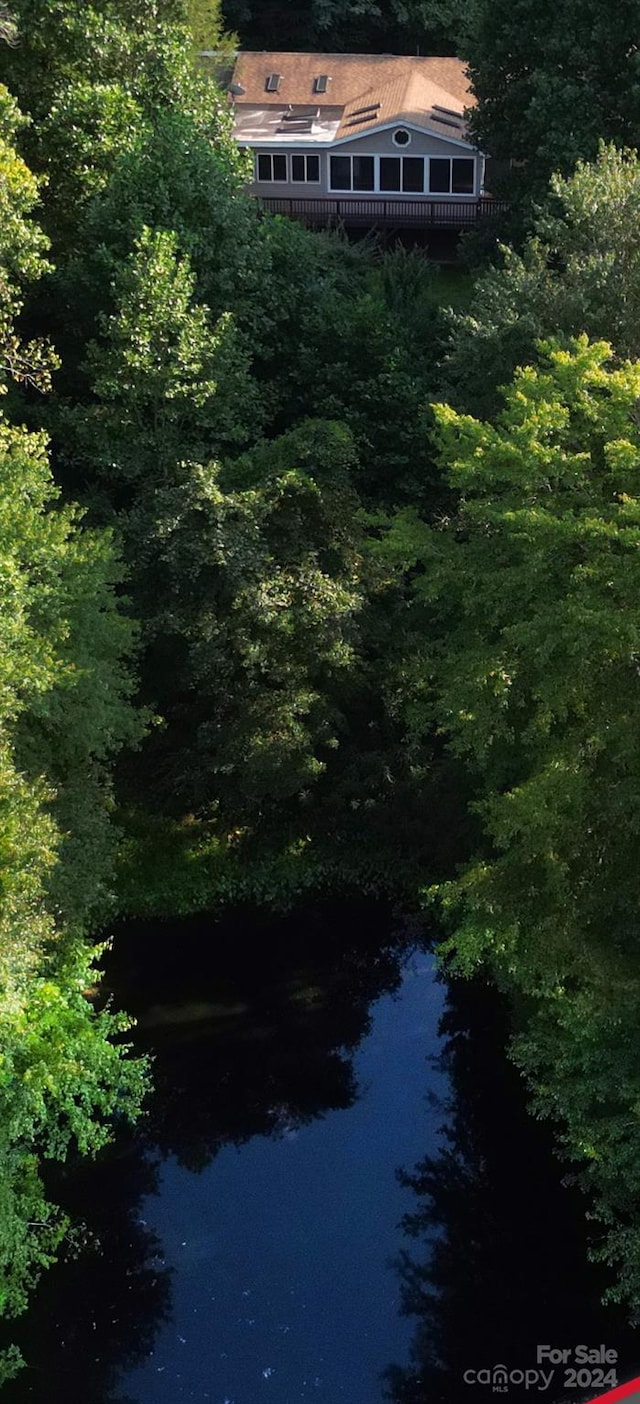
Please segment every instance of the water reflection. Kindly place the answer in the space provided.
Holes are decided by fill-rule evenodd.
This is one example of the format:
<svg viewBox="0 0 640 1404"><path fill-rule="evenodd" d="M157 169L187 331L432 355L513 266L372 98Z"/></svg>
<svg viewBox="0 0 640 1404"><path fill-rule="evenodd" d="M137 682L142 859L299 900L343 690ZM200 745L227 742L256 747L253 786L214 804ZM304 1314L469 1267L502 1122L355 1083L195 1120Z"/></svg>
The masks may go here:
<svg viewBox="0 0 640 1404"><path fill-rule="evenodd" d="M189 1169L200 1170L229 1142L239 1145L257 1135L281 1135L333 1110L349 1108L356 1094L351 1056L370 1028L370 1007L379 995L398 988L408 936L405 925L397 928L383 905L319 906L286 918L269 916L251 909L220 925L202 918L180 923L179 928L137 924L120 932L116 977L119 1000L138 1017L138 1043L154 1052L156 1095L151 1104L146 1139Z"/></svg>
<svg viewBox="0 0 640 1404"><path fill-rule="evenodd" d="M137 1147L120 1148L103 1156L96 1164L71 1167L51 1185L51 1192L71 1210L75 1224L85 1227L76 1229L59 1264L43 1280L28 1317L9 1332L9 1339L19 1339L28 1363L14 1384L7 1386L2 1399L46 1404L103 1404L117 1396L118 1404L130 1404L115 1388L124 1366L132 1368L148 1355L160 1325L170 1319L171 1276L164 1261L162 1244L143 1221L141 1206L157 1187L157 1165Z"/></svg>
<svg viewBox="0 0 640 1404"><path fill-rule="evenodd" d="M432 959L420 949L407 961L411 938L379 905L341 903L275 920L250 910L218 926L204 917L175 927L139 924L120 930L108 977L121 1004L138 1014L138 1043L154 1052L156 1093L135 1141L122 1141L96 1164L69 1167L52 1190L86 1226L86 1245L45 1276L28 1318L16 1333L30 1366L2 1398L13 1404L179 1404L182 1399L249 1404L318 1400L328 1404L426 1404L486 1404L494 1388L464 1385L464 1370L534 1365L537 1344L605 1343L620 1350L624 1377L634 1373L635 1341L599 1303L601 1280L586 1264L583 1202L564 1189L547 1130L527 1117L519 1078L505 1058L506 1020L498 997L484 986L455 984L444 1009L445 987L434 978ZM394 1268L401 1220L407 1235L407 1248ZM538 1397L560 1401L557 1384ZM533 1397L512 1386L511 1401ZM415 1168L396 1178L399 1164Z"/></svg>
<svg viewBox="0 0 640 1404"><path fill-rule="evenodd" d="M283 1350L298 1352L301 1379L316 1396L324 1369L321 1318L343 1338L333 1345L346 1378L356 1345L339 1323L362 1292L380 1296L379 1277L395 1245L395 1227L404 1205L393 1176L399 1158L418 1149L426 1125L419 1118L425 1050L434 1049L439 1007L430 1011L426 990L413 993L415 1032L432 1031L416 1057L412 1046L399 1052L400 1075L407 1063L405 1123L412 1130L408 1142L389 1115L404 1093L388 1080L398 1076L398 1033L392 1006L381 1020L377 1065L360 1069L363 1106L354 1106L359 1089L352 1059L371 1027L371 1007L380 996L398 990L409 938L379 906L359 904L270 919L250 911L220 926L203 919L170 927L138 924L121 930L107 976L121 1002L138 1016L137 1041L154 1052L156 1093L141 1133L92 1165L73 1166L51 1190L86 1227L86 1249L46 1274L28 1318L14 1334L30 1364L5 1396L11 1402L105 1404L210 1397L212 1339L248 1359L255 1348L254 1376L278 1366L278 1404L287 1400ZM362 1335L371 1335L376 1365L360 1394L344 1396L368 1404L386 1353L384 1339L397 1342L409 1334L403 1323L395 1336L391 1320L399 1316L399 1295L389 1270L390 1295L378 1304L377 1332L361 1311ZM389 1244L379 1239L369 1217L386 1213ZM301 1266L315 1256L312 1278L300 1292ZM228 1397L234 1399L242 1363L237 1355ZM259 1318L258 1346L245 1339ZM387 1077L387 1103L375 1107ZM332 1131L325 1135L321 1119L333 1116ZM340 1180L353 1202L340 1203ZM350 1121L334 1116L353 1107Z"/></svg>
<svg viewBox="0 0 640 1404"><path fill-rule="evenodd" d="M441 1148L426 1155L403 1179L413 1192L417 1205L403 1220L410 1246L403 1251L398 1262L405 1311L416 1323L410 1368L393 1367L387 1372L388 1398L395 1404L454 1404L467 1397L470 1404L496 1403L494 1383L465 1382L464 1373L503 1364L509 1373L536 1368L537 1343L572 1349L580 1342L597 1348L603 1343L618 1351L620 1380L640 1373L640 1341L619 1312L600 1304L607 1281L587 1260L586 1204L554 1156L550 1131L527 1114L520 1078L504 1054L509 1029L504 1006L494 991L478 984L454 983L441 1029L446 1041L437 1062L450 1081L451 1092ZM509 1381L508 1399L592 1399L597 1390L565 1389L563 1371L556 1368L551 1383Z"/></svg>

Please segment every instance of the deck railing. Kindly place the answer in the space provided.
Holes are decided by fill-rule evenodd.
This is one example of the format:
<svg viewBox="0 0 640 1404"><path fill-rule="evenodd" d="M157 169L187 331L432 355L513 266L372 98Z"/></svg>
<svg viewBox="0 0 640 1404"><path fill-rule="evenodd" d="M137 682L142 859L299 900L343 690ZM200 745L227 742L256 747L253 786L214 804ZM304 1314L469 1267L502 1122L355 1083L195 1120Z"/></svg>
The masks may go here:
<svg viewBox="0 0 640 1404"><path fill-rule="evenodd" d="M330 196L311 198L260 196L262 206L271 213L284 214L313 225L351 224L408 226L412 225L437 229L465 229L473 227L481 220L505 213L508 208L507 203L486 197L469 200L394 199L380 197L369 198L337 197Z"/></svg>

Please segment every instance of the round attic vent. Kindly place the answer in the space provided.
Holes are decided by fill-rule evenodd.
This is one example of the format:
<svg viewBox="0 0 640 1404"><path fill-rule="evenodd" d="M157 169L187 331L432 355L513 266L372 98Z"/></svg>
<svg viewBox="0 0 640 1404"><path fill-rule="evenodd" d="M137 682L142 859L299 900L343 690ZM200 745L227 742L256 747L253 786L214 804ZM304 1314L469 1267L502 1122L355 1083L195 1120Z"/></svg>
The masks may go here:
<svg viewBox="0 0 640 1404"><path fill-rule="evenodd" d="M398 128L393 134L393 140L394 144L400 147L405 147L409 145L411 141L411 135L405 128Z"/></svg>

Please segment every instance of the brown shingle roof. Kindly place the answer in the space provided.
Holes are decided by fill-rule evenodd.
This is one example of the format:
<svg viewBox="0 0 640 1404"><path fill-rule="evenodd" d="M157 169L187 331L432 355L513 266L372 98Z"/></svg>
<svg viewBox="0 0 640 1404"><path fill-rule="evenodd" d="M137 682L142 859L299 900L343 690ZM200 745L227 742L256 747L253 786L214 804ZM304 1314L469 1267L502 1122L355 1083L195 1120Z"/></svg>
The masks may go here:
<svg viewBox="0 0 640 1404"><path fill-rule="evenodd" d="M460 138L464 136L463 110L465 103L454 93L435 82L429 71L401 67L389 81L379 86L373 85L367 92L345 106L337 136L357 135L359 131L369 130L374 126L398 120L430 128L435 123L441 134ZM377 110L366 121L366 114L352 115L367 102L376 103Z"/></svg>
<svg viewBox="0 0 640 1404"><path fill-rule="evenodd" d="M369 54L290 53L289 52L240 52L232 80L245 89L237 106L324 105L343 109L337 137L354 136L398 119L430 127L444 137L464 137L461 125L450 126L446 118L455 123L451 113L462 115L463 108L473 106L474 100L469 91L464 61L448 57L417 57ZM267 77L275 73L282 76L277 92L266 92ZM325 94L315 93L314 78L326 74L329 80ZM376 109L361 121L352 121L355 112L374 104Z"/></svg>

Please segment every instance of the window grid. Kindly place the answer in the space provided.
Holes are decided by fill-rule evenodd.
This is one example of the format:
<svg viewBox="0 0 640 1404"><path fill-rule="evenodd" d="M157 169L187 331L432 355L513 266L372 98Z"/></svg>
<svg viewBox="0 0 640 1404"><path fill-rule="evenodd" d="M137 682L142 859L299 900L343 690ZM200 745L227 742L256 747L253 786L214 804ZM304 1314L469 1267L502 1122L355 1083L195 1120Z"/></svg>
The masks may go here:
<svg viewBox="0 0 640 1404"><path fill-rule="evenodd" d="M398 155L375 155L363 157L336 154L329 157L329 189L331 193L412 194L424 194L449 195L455 198L469 198L475 196L475 157L422 157ZM364 165L371 162L370 184L363 184ZM361 163L356 171L355 162Z"/></svg>
<svg viewBox="0 0 640 1404"><path fill-rule="evenodd" d="M291 183L300 183L317 184L320 180L320 159L318 154L312 153L293 153L291 157Z"/></svg>
<svg viewBox="0 0 640 1404"><path fill-rule="evenodd" d="M273 182L282 183L288 183L288 163L286 153L266 152L258 152L256 158L256 180L261 183Z"/></svg>
<svg viewBox="0 0 640 1404"><path fill-rule="evenodd" d="M423 157L399 155L339 154L329 154L329 191L336 194L431 195L471 198L475 193L475 159L467 157ZM321 175L319 153L257 152L255 179L260 183L319 184Z"/></svg>

